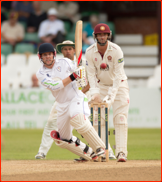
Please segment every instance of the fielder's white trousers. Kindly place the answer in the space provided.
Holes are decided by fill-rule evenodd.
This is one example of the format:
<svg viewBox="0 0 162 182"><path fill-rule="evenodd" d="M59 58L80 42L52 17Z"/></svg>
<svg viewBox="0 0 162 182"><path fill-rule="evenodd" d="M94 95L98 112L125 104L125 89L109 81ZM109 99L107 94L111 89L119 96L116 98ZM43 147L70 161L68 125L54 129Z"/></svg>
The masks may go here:
<svg viewBox="0 0 162 182"><path fill-rule="evenodd" d="M121 150L121 148L127 157L127 140L128 128L127 123L129 107L130 98L129 97L129 89L128 84L126 79L125 81L121 82L113 104L112 106L113 110L113 123L115 123L114 128L115 126L115 131L118 131L118 134L117 132L115 133L116 149L115 151L116 157ZM109 87L108 86L104 86L100 84L99 84L101 96L101 100L103 100L107 94L108 92ZM124 121L125 121L123 125L121 124L120 117L124 117L125 118ZM122 139L124 141L121 141L121 137ZM120 116L119 117L115 117L118 116Z"/></svg>

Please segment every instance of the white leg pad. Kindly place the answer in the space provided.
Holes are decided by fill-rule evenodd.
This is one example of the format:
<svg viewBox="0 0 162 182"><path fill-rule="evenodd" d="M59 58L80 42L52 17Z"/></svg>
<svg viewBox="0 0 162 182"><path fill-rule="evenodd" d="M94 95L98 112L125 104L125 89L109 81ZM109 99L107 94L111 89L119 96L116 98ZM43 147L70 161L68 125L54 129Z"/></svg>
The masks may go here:
<svg viewBox="0 0 162 182"><path fill-rule="evenodd" d="M94 152L95 151L97 150L95 149L101 148L105 148L105 144L104 143L98 135L97 133L91 124L91 123L85 115L80 113L80 114L77 115L70 120L70 124L82 135L92 148Z"/></svg>
<svg viewBox="0 0 162 182"><path fill-rule="evenodd" d="M127 157L127 140L128 130L128 126L126 117L122 114L118 114L114 119L115 135L116 146L115 155L117 156L119 152L124 152Z"/></svg>
<svg viewBox="0 0 162 182"><path fill-rule="evenodd" d="M65 141L59 140L61 139L57 137L55 133L56 133L56 131L52 131L51 134L51 136L55 142L56 145L62 148L66 149L79 156L82 157L87 160L92 160L92 159L89 154L83 152L82 148L78 146L75 145L77 144L73 143L75 142L69 143Z"/></svg>

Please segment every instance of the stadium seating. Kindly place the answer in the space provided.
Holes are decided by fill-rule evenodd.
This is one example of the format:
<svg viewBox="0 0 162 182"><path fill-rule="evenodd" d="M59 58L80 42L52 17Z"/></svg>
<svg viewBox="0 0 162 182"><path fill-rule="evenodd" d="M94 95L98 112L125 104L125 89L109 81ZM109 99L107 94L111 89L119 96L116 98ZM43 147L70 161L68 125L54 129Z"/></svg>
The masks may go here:
<svg viewBox="0 0 162 182"><path fill-rule="evenodd" d="M4 77L1 77L1 89L10 89L10 85L8 79Z"/></svg>
<svg viewBox="0 0 162 182"><path fill-rule="evenodd" d="M140 34L125 34L127 35L123 34L117 34L116 36L115 34L114 41L115 43L121 45L142 45L143 43L143 36Z"/></svg>
<svg viewBox="0 0 162 182"><path fill-rule="evenodd" d="M40 40L37 33L28 33L26 32L25 34L24 41L32 42L39 43L40 41Z"/></svg>
<svg viewBox="0 0 162 182"><path fill-rule="evenodd" d="M71 32L66 35L66 40L70 40L74 42L75 42L75 33L73 32Z"/></svg>
<svg viewBox="0 0 162 182"><path fill-rule="evenodd" d="M25 53L29 52L34 54L35 52L35 48L33 44L25 43L19 43L17 44L16 44L14 52L19 53Z"/></svg>
<svg viewBox="0 0 162 182"><path fill-rule="evenodd" d="M129 79L130 78L148 78L148 77L153 75L154 71L154 68L146 68L148 69L144 68L125 68L125 72Z"/></svg>
<svg viewBox="0 0 162 182"><path fill-rule="evenodd" d="M11 45L7 43L2 43L1 46L1 54L5 55L6 56L7 56L12 53L12 45Z"/></svg>
<svg viewBox="0 0 162 182"><path fill-rule="evenodd" d="M1 66L5 64L5 57L2 53L1 56Z"/></svg>
<svg viewBox="0 0 162 182"><path fill-rule="evenodd" d="M27 24L27 23L23 21L19 21L19 22L24 28L26 32Z"/></svg>
<svg viewBox="0 0 162 182"><path fill-rule="evenodd" d="M115 31L115 26L113 22L107 21L109 22L102 22L106 24L107 24L112 32L112 34L114 37L116 32Z"/></svg>
<svg viewBox="0 0 162 182"><path fill-rule="evenodd" d="M124 58L124 65L127 66L135 66L139 67L143 66L148 67L152 67L153 65L153 67L157 65L158 63L158 58L157 56L153 57L146 57L148 56L144 57L140 56L135 57L127 56L125 57Z"/></svg>
<svg viewBox="0 0 162 182"><path fill-rule="evenodd" d="M28 87L30 87L31 83L32 85L31 78L33 73L32 70L30 70L28 66L26 67L22 67L22 68L18 70L19 74L19 78L18 79L21 86L25 88Z"/></svg>
<svg viewBox="0 0 162 182"><path fill-rule="evenodd" d="M150 88L161 88L161 64L155 67L153 76L149 77L147 81L147 87Z"/></svg>
<svg viewBox="0 0 162 182"><path fill-rule="evenodd" d="M31 74L36 73L41 66L42 64L39 59L37 55L38 54L33 54L29 56L28 61L27 67L29 68Z"/></svg>
<svg viewBox="0 0 162 182"><path fill-rule="evenodd" d="M11 54L7 56L6 62L6 66L9 67L13 68L18 67L26 66L27 60L26 56L23 54Z"/></svg>
<svg viewBox="0 0 162 182"><path fill-rule="evenodd" d="M121 46L121 50L122 49L125 56L142 56L140 55L145 56L157 56L158 54L158 46L145 46L139 45L141 46Z"/></svg>
<svg viewBox="0 0 162 182"><path fill-rule="evenodd" d="M64 20L64 25L66 32L67 35L71 30L71 27L69 26L71 26L69 22L65 21Z"/></svg>

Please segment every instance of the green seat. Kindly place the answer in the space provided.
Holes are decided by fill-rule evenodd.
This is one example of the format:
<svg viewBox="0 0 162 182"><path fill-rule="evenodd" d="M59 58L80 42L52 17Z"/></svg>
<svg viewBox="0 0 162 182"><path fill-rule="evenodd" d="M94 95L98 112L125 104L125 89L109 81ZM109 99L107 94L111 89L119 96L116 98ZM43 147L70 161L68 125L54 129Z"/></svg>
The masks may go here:
<svg viewBox="0 0 162 182"><path fill-rule="evenodd" d="M12 45L11 45L7 43L2 43L1 46L1 54L5 55L5 57L12 53Z"/></svg>
<svg viewBox="0 0 162 182"><path fill-rule="evenodd" d="M75 33L71 32L72 33L68 33L66 36L66 40L70 40L74 42L75 42Z"/></svg>
<svg viewBox="0 0 162 182"><path fill-rule="evenodd" d="M72 28L71 32L74 33L75 33L76 23L75 23ZM85 27L85 26L90 22L86 21L83 21L83 28L82 31Z"/></svg>
<svg viewBox="0 0 162 182"><path fill-rule="evenodd" d="M22 21L17 22L19 23L24 27L25 31L27 27L27 23Z"/></svg>
<svg viewBox="0 0 162 182"><path fill-rule="evenodd" d="M5 11L4 14L7 20L9 17L10 11Z"/></svg>
<svg viewBox="0 0 162 182"><path fill-rule="evenodd" d="M39 36L38 38L38 33L25 33L24 41L27 41L39 43L40 41Z"/></svg>
<svg viewBox="0 0 162 182"><path fill-rule="evenodd" d="M25 43L19 43L17 44L16 44L14 52L19 53L25 53L29 52L34 54L35 52L35 48L33 44Z"/></svg>
<svg viewBox="0 0 162 182"><path fill-rule="evenodd" d="M64 20L64 25L66 32L66 33L70 32L71 28L71 26L69 22L65 21Z"/></svg>
<svg viewBox="0 0 162 182"><path fill-rule="evenodd" d="M72 33L76 34L75 33L76 23L74 24L73 24L71 32Z"/></svg>

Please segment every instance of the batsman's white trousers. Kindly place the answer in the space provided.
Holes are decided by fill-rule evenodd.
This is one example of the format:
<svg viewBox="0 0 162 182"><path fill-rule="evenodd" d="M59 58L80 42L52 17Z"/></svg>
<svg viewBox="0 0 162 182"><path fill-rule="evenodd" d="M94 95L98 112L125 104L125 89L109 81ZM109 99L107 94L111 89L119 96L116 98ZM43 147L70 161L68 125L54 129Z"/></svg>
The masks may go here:
<svg viewBox="0 0 162 182"><path fill-rule="evenodd" d="M90 111L88 106L87 97L78 97L80 96L76 97L70 102L61 104L59 103L58 103L56 108L57 112L57 125L59 134L61 139L65 139L70 140L72 137L72 132L73 128L70 124L70 122L71 118L78 114L82 113L87 117L91 116L90 115Z"/></svg>

